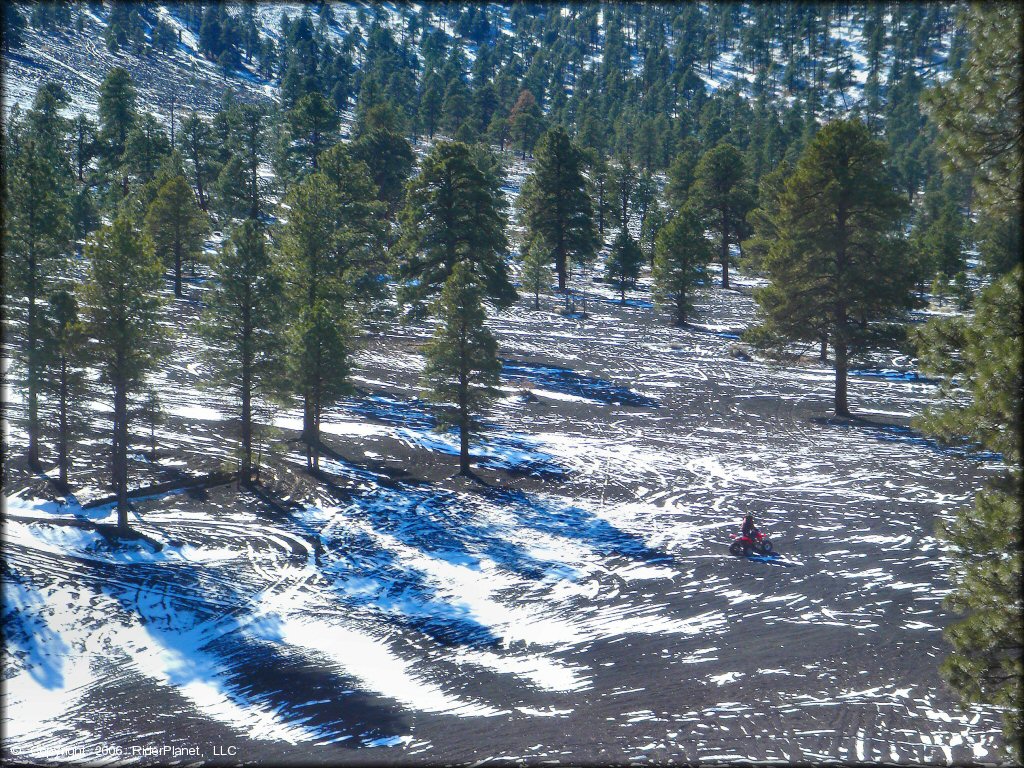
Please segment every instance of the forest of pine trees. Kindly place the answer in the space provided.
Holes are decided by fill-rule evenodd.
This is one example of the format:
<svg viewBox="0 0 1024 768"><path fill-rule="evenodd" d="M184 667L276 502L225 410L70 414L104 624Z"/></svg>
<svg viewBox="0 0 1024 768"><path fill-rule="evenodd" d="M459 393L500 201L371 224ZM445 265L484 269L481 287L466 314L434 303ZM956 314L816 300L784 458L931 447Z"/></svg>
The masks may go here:
<svg viewBox="0 0 1024 768"><path fill-rule="evenodd" d="M76 114L62 85L45 83L28 109L12 108L4 126L4 328L24 375L28 467L57 462L65 486L86 369L94 369L111 406L110 475L122 531L128 531L128 453L138 431L147 375L159 367L175 343L169 331L197 273L210 281L197 330L208 343L216 384L228 387L237 405L240 473L246 483L254 478L254 403L270 399L301 401L307 468L318 470L321 416L349 391L351 359L370 325L431 317L437 328L425 348L424 390L461 437L459 469L470 472L469 446L500 373L499 351L485 319L522 299L535 309L546 292L584 296L597 260L623 303L640 277L650 275L663 321L683 326L696 315L698 292L711 289L713 263L725 290L737 265L769 280L756 294L761 320L747 338L769 356L814 346L835 370L834 414L850 416L846 378L853 357L902 344L946 382L950 399L923 418L925 429L945 440L978 444L1003 455L1006 470L947 531L964 564L950 604L972 616L954 627L946 677L970 700L1017 706L1006 725L1014 744L1021 734L1020 629L999 616L999 599L1014 602L1020 588L1020 16L1003 5L793 3L754 5L745 24L735 4L511 6L509 35L501 32L494 8L425 4L401 9L403 25L392 29L371 7L338 38L324 34L329 14L282 16L279 42L260 35L250 6L184 5L182 22L197 33L201 53L229 73L246 67L280 85L277 104L228 92L215 115L179 108L174 136L152 105L141 103L130 72L112 67L97 90L98 112ZM175 44L173 32L147 5L113 5L105 45L161 56ZM22 45L25 27L71 24L77 8L46 4L5 8L5 51ZM868 77L859 100L848 97L854 63L833 35L839 25L859 27L867 40ZM910 331L908 314L929 293L973 312ZM728 46L753 76L750 83L711 89ZM517 158L531 168L513 209L503 190L508 167ZM965 253L978 246L982 290L968 280ZM944 85L933 77L940 51L947 57ZM215 254L203 249L214 230L224 237ZM470 63L465 41L479 45Z"/></svg>

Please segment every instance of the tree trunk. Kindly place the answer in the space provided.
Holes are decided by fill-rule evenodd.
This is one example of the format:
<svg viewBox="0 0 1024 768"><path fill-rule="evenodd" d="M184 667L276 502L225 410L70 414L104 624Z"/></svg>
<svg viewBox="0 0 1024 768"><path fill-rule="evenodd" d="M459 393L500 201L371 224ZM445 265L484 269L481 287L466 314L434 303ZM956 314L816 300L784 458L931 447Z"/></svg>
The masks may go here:
<svg viewBox="0 0 1024 768"><path fill-rule="evenodd" d="M176 242L174 246L174 256L175 260L174 267L174 289L176 298L183 298L182 285L182 260L180 243Z"/></svg>
<svg viewBox="0 0 1024 768"><path fill-rule="evenodd" d="M307 468L313 469L311 445L312 447L313 425L313 415L312 394L308 389L304 396L303 407L303 425L301 438L305 445L305 449L307 464Z"/></svg>
<svg viewBox="0 0 1024 768"><path fill-rule="evenodd" d="M848 352L846 342L833 340L833 346L835 353L835 416L850 416L847 394Z"/></svg>
<svg viewBox="0 0 1024 768"><path fill-rule="evenodd" d="M241 437L242 449L240 475L243 483L248 484L251 478L252 464L252 434L251 411L251 373L249 364L244 362L242 374L241 422Z"/></svg>
<svg viewBox="0 0 1024 768"><path fill-rule="evenodd" d="M67 488L68 466L68 435L67 412L68 380L66 356L61 355L60 367L59 415L58 457L59 471L59 481L63 487Z"/></svg>
<svg viewBox="0 0 1024 768"><path fill-rule="evenodd" d="M827 359L828 335L822 335L820 343L819 359L821 363L827 363Z"/></svg>
<svg viewBox="0 0 1024 768"><path fill-rule="evenodd" d="M39 364L37 336L37 315L35 282L36 275L34 254L29 257L29 277L26 356L27 360L28 406L28 453L27 457L30 468L36 471L40 469L38 437L39 427L38 414Z"/></svg>
<svg viewBox="0 0 1024 768"><path fill-rule="evenodd" d="M539 290L534 292L534 311L539 310Z"/></svg>
<svg viewBox="0 0 1024 768"><path fill-rule="evenodd" d="M118 528L119 534L125 534L129 531L128 516L127 460L127 383L122 379L118 378L114 383L114 404L113 477L114 491L117 499L118 521Z"/></svg>
<svg viewBox="0 0 1024 768"><path fill-rule="evenodd" d="M463 369L460 373L459 396L460 462L460 474L470 475L469 446L468 380L465 370L465 354L462 363Z"/></svg>
<svg viewBox="0 0 1024 768"><path fill-rule="evenodd" d="M556 251L556 272L558 280L558 291L565 293L567 289L566 258L565 253L560 249Z"/></svg>
<svg viewBox="0 0 1024 768"><path fill-rule="evenodd" d="M681 327L686 324L686 298L684 292L678 292L676 299L676 325Z"/></svg>
<svg viewBox="0 0 1024 768"><path fill-rule="evenodd" d="M725 290L729 288L729 256L728 245L729 245L726 215L723 212L721 222L721 252L720 256L722 268L722 286Z"/></svg>

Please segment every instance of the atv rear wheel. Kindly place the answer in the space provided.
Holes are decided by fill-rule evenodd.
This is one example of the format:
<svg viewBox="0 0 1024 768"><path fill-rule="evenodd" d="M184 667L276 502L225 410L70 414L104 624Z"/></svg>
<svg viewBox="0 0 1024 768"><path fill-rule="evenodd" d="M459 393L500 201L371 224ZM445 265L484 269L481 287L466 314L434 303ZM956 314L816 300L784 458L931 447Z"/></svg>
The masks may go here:
<svg viewBox="0 0 1024 768"><path fill-rule="evenodd" d="M769 554L773 552L773 548L770 538L765 537L760 544L762 550L765 554Z"/></svg>

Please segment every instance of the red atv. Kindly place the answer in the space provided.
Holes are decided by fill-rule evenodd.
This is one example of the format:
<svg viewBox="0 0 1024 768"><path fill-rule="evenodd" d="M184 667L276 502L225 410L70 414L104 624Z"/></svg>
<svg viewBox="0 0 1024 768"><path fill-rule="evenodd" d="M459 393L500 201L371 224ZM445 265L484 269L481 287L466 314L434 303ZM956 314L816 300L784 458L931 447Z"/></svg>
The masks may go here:
<svg viewBox="0 0 1024 768"><path fill-rule="evenodd" d="M755 552L762 555L767 555L771 554L773 550L772 543L769 537L762 532L758 531L753 538L744 535L730 534L733 541L730 545L729 550L732 555L739 555L748 556Z"/></svg>

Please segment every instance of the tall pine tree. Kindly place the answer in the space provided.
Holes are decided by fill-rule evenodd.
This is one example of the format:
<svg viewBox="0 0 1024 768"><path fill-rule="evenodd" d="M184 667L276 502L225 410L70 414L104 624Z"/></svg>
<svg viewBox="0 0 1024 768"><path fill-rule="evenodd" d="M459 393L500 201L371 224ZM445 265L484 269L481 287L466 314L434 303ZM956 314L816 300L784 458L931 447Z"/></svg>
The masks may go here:
<svg viewBox="0 0 1024 768"><path fill-rule="evenodd" d="M685 325L693 309L693 294L698 285L707 285L709 278L707 266L713 255L711 245L705 236L700 218L689 208L684 208L671 219L659 233L656 240L653 273L653 294L656 302L672 310L675 324L680 326Z"/></svg>
<svg viewBox="0 0 1024 768"><path fill-rule="evenodd" d="M822 128L805 151L785 185L773 225L775 240L764 262L771 284L754 293L764 317L762 331L770 338L798 341L820 341L824 334L835 350L835 383L834 410L837 415L848 416L847 373L851 356L890 342L894 326L885 324L913 305L911 291L913 280L900 225L907 203L896 192L884 164L885 150L861 121L839 119Z"/></svg>
<svg viewBox="0 0 1024 768"><path fill-rule="evenodd" d="M231 388L239 404L240 432L240 478L243 483L250 484L253 474L253 400L258 394L271 395L281 383L280 372L284 361L281 323L283 316L283 282L278 266L273 263L265 232L260 222L249 219L236 227L216 258L213 267L215 276L211 290L207 292L206 307L199 331L210 344L208 357L218 381Z"/></svg>
<svg viewBox="0 0 1024 768"><path fill-rule="evenodd" d="M571 262L592 258L598 247L598 236L595 224L593 205L584 173L585 155L571 140L563 128L557 125L542 136L536 147L534 173L525 182L518 202L521 213L521 220L527 228L529 239L543 245L553 256L559 291L566 292L569 266Z"/></svg>
<svg viewBox="0 0 1024 768"><path fill-rule="evenodd" d="M430 400L443 405L438 419L440 427L457 426L460 437L460 472L465 475L471 473L469 449L470 435L479 429L478 412L497 394L495 388L500 376L501 364L497 357L497 341L485 326L486 314L483 306L484 290L468 261L460 261L453 268L434 307L439 322L433 337L424 350L427 361L423 374Z"/></svg>
<svg viewBox="0 0 1024 768"><path fill-rule="evenodd" d="M403 283L399 295L414 315L422 313L427 299L438 293L457 263L467 261L484 287L486 299L499 308L508 307L516 299L516 292L510 281L505 256L508 246L505 230L504 202L498 183L479 167L470 148L461 142L440 142L423 161L419 174L410 182L406 203L401 215L402 236L398 246L404 257L398 268Z"/></svg>
<svg viewBox="0 0 1024 768"><path fill-rule="evenodd" d="M98 231L87 249L91 274L86 285L86 296L89 309L89 333L96 341L96 355L101 371L101 380L111 389L113 401L112 481L117 501L119 533L128 533L128 484L129 397L143 388L145 374L154 367L162 351L162 332L158 321L161 302L158 294L162 276L162 265L149 238L127 210Z"/></svg>

